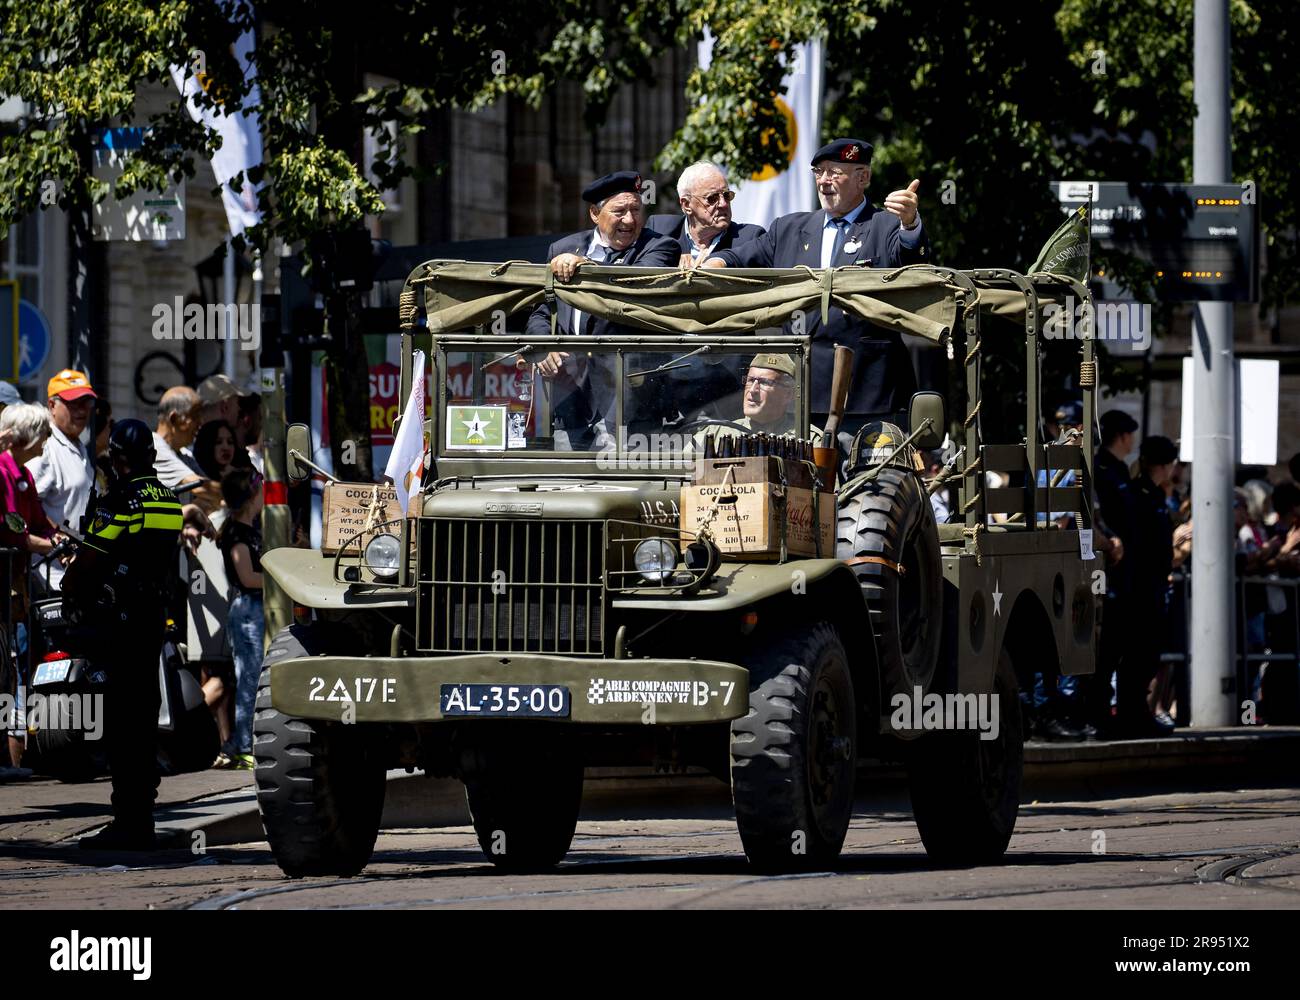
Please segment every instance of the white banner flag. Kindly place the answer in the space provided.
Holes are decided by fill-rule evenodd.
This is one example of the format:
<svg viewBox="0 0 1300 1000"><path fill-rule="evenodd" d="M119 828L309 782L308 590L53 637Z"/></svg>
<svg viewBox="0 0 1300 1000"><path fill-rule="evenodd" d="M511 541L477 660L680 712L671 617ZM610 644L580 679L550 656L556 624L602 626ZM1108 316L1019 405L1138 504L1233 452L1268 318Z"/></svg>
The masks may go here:
<svg viewBox="0 0 1300 1000"><path fill-rule="evenodd" d="M421 351L414 352L412 386L405 406L384 473L393 482L401 510L409 517L408 505L412 495L418 495L423 472L425 402L425 354Z"/></svg>
<svg viewBox="0 0 1300 1000"><path fill-rule="evenodd" d="M816 39L798 46L783 81L787 92L777 98L777 105L786 123L787 135L770 144L775 162L751 178L730 177L731 186L738 192L733 206L733 220L742 223L755 223L768 228L778 216L817 209L816 187L810 171L812 157L820 146L823 80L823 42ZM707 68L711 62L713 36L707 33L697 48L700 68Z"/></svg>
<svg viewBox="0 0 1300 1000"><path fill-rule="evenodd" d="M238 194L227 185L233 177L263 163L263 151L259 117L255 109L260 106L260 89L255 82L256 72L251 60L255 40L253 30L241 32L233 50L235 61L253 85L239 112L227 115L221 107L201 107L195 100L212 82L207 75L206 59L201 52L194 54L197 65L169 67L172 77L183 97L185 105L193 120L218 133L223 141L211 160L215 177L220 185L231 234L235 237L261 221L256 186L245 176Z"/></svg>

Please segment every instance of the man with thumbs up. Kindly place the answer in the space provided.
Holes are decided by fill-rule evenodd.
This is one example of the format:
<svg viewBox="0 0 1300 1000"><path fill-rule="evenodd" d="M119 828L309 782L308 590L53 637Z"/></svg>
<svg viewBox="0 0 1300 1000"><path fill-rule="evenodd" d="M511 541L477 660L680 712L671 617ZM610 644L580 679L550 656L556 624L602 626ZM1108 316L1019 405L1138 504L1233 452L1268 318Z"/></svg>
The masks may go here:
<svg viewBox="0 0 1300 1000"><path fill-rule="evenodd" d="M919 180L913 180L906 189L891 192L879 208L865 198L871 175L871 145L859 139L840 138L823 147L813 156L812 167L822 211L789 214L776 220L765 235L715 254L716 263L730 267L787 268L803 265L815 268L855 266L886 268L931 261L929 241L918 211ZM840 431L846 448L856 430L870 419L899 420L917 386L910 358L897 333L875 327L834 307L823 325L818 310L803 316L801 330L796 323L787 324L788 332L812 335L813 385L813 422L823 426L829 406L834 344L853 347L855 354L852 382Z"/></svg>

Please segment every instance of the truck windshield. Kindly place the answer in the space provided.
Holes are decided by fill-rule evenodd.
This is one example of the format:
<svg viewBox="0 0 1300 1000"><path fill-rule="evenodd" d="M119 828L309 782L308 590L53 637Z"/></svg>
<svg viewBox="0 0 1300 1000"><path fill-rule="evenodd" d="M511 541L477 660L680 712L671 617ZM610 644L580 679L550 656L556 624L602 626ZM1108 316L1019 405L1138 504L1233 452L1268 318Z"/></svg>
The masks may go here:
<svg viewBox="0 0 1300 1000"><path fill-rule="evenodd" d="M502 348L439 351L440 370L445 373L439 453L449 457L509 453L599 453L639 454L655 461L688 455L700 444L708 420L720 420L757 431L780 434L798 431L804 402L801 350L778 355L752 347L675 345L662 349L620 349L613 344L575 350L571 342L549 355L559 371L543 376L544 349L502 358Z"/></svg>

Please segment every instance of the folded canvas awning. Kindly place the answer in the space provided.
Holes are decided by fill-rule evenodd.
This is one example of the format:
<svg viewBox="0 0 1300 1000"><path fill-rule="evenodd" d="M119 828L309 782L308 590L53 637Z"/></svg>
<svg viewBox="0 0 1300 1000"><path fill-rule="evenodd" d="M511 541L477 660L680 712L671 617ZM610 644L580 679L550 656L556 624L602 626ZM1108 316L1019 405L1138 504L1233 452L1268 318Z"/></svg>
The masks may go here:
<svg viewBox="0 0 1300 1000"><path fill-rule="evenodd" d="M420 265L409 281L426 311L429 329L436 334L491 324L496 315L533 310L551 295L581 311L656 334L701 334L734 335L787 324L798 311L815 316L827 307L836 306L880 326L916 335L937 343L949 336L957 319L958 297L964 290L941 270L924 265L892 270L845 267L838 269L678 269L584 266L570 285L554 280L548 266L523 263L498 264L437 260Z"/></svg>

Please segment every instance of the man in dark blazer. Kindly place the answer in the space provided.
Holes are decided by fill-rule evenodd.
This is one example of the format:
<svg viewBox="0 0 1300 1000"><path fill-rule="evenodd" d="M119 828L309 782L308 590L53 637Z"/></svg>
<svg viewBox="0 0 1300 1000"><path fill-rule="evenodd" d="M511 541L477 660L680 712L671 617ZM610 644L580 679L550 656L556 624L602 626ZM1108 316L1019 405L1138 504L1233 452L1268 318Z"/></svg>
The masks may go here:
<svg viewBox="0 0 1300 1000"><path fill-rule="evenodd" d="M838 267L848 265L883 268L930 262L929 240L919 216L916 179L906 189L890 193L879 208L866 199L872 147L860 139L843 138L822 147L811 160L822 211L790 214L777 219L763 236L715 254L728 267ZM847 446L856 430L872 418L897 420L917 388L911 361L898 333L877 327L833 307L823 326L819 310L804 317L802 332L812 336L813 387L812 394L813 421L822 426L828 412L835 343L853 348L855 356L852 382L841 428L841 439Z"/></svg>
<svg viewBox="0 0 1300 1000"><path fill-rule="evenodd" d="M677 267L680 251L677 242L644 229L645 213L641 195L642 179L633 171L620 171L595 180L582 192L594 227L557 241L549 248L550 268L558 280L568 283L584 263L616 266ZM562 450L600 448L612 441L615 389L613 367L602 357L551 351L537 361L539 375L552 382L556 447ZM552 311L556 334L590 336L617 334L623 331L611 321L588 315L559 300L537 306L525 326L528 335L546 337L552 333Z"/></svg>
<svg viewBox="0 0 1300 1000"><path fill-rule="evenodd" d="M733 222L731 203L736 193L729 189L725 174L721 168L708 161L700 161L686 168L679 177L677 187L682 214L659 214L650 216L646 228L676 240L681 248L680 267L687 268L698 266L712 254L762 235L766 231L759 225Z"/></svg>

